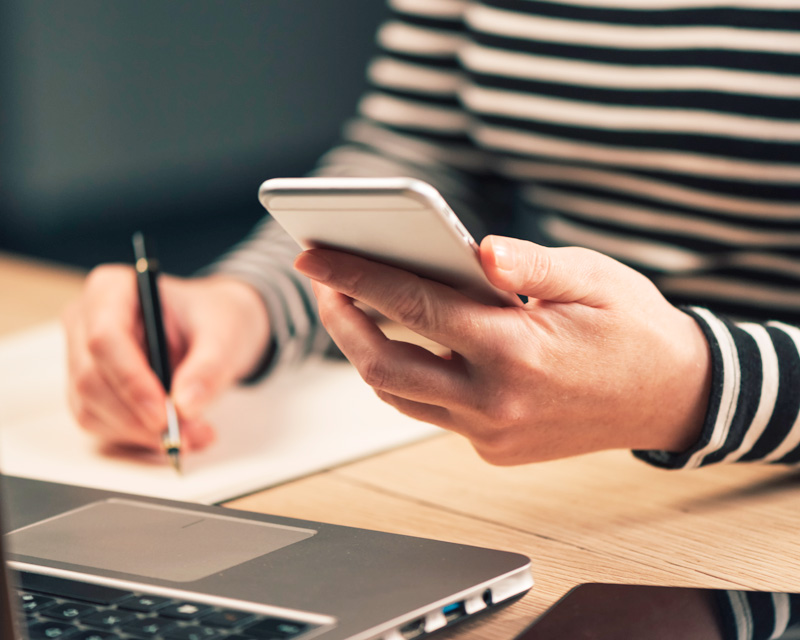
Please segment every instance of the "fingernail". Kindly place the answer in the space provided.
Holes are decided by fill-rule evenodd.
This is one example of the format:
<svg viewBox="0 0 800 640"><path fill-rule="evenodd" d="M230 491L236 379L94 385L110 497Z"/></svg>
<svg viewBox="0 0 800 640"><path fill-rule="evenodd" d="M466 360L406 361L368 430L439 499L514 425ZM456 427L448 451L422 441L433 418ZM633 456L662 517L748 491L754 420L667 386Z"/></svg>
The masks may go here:
<svg viewBox="0 0 800 640"><path fill-rule="evenodd" d="M330 278L332 271L330 264L328 261L316 254L304 252L296 259L294 267L308 277L321 282L325 282Z"/></svg>
<svg viewBox="0 0 800 640"><path fill-rule="evenodd" d="M492 248L494 257L495 265L498 269L505 271L512 271L515 269L516 253L506 240L498 237L492 238Z"/></svg>

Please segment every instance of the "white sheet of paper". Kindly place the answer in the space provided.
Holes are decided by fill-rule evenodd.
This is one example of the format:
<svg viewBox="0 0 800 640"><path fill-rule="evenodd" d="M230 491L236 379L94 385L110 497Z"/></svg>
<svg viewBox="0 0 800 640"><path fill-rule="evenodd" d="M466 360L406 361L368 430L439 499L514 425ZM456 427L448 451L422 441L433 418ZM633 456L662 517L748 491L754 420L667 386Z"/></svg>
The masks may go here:
<svg viewBox="0 0 800 640"><path fill-rule="evenodd" d="M206 451L183 455L184 476L178 476L162 457L104 454L93 437L81 431L69 413L66 400L65 351L60 327L53 322L0 340L0 466L5 474L158 497L207 503L219 502L440 433L439 429L404 416L379 400L348 363L315 360L294 371L277 375L257 386L232 390L213 406L208 415L218 429L218 440Z"/></svg>

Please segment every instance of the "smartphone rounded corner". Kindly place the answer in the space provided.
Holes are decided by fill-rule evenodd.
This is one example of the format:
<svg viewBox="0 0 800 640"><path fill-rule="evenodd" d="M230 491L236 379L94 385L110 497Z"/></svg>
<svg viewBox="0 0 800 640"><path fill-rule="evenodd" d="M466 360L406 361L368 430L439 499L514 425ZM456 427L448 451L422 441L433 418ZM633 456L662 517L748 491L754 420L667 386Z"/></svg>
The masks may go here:
<svg viewBox="0 0 800 640"><path fill-rule="evenodd" d="M399 185L402 189L403 195L412 199L424 206L437 205L437 209L441 211L451 211L443 197L436 188L420 179L407 177L402 179Z"/></svg>
<svg viewBox="0 0 800 640"><path fill-rule="evenodd" d="M276 188L280 187L282 179L278 178L271 178L263 181L258 190L258 200L265 209L269 210L269 204Z"/></svg>

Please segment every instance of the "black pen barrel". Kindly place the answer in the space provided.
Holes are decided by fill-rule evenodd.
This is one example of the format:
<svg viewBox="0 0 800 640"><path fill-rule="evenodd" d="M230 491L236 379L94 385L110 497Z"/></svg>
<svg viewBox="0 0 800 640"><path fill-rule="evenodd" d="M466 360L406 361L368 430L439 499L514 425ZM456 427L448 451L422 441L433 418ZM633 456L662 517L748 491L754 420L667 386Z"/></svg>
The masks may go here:
<svg viewBox="0 0 800 640"><path fill-rule="evenodd" d="M159 270L158 260L152 250L151 244L141 232L136 232L132 239L134 250L136 277L149 363L151 367L158 377L167 393L171 391L171 371L169 363L169 354L163 320L162 311L157 279Z"/></svg>

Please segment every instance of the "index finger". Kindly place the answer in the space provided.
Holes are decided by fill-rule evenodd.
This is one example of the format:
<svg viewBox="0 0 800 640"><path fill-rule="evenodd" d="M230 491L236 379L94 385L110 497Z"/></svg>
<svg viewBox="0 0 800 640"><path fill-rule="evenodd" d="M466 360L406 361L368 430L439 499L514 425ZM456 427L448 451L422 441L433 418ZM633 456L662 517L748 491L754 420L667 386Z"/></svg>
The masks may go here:
<svg viewBox="0 0 800 640"><path fill-rule="evenodd" d="M486 338L485 324L488 317L506 310L481 304L445 285L416 275L407 271L342 252L322 249L312 249L302 253L295 259L295 268L305 275L345 295L369 305L390 319L429 339L464 355L483 351Z"/></svg>
<svg viewBox="0 0 800 640"><path fill-rule="evenodd" d="M108 382L121 399L142 422L154 430L160 428L166 420L164 405L165 390L150 366L138 336L140 330L138 300L135 294L135 280L132 280L131 287L105 287L100 296L93 291L87 292L84 301L85 307L83 311L87 348L92 355L99 372ZM130 278L135 278L131 269Z"/></svg>

